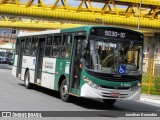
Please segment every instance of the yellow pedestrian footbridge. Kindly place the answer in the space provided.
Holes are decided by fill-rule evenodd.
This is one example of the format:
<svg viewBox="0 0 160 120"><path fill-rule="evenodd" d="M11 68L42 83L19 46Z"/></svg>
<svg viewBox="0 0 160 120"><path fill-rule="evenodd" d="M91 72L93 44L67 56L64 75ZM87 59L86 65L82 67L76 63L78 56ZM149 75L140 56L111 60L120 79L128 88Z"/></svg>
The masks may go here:
<svg viewBox="0 0 160 120"><path fill-rule="evenodd" d="M49 20L72 23L79 25L80 24L96 24L125 26L132 27L137 27L139 22L140 27L143 28L159 30L160 28L160 15L159 17L160 9L160 0L55 0L50 0L49 3L46 3L45 0L26 0L25 2L21 2L21 0L0 0L0 14L5 16L9 16L23 18L40 19ZM32 22L31 24L30 22L29 28L33 26ZM13 27L18 26L17 24L13 24ZM47 27L52 29L51 24ZM9 23L8 26L12 26ZM72 2L72 1L74 2L74 6ZM55 28L59 28L57 27L55 25ZM8 23L5 20L6 24ZM0 21L1 25L2 21Z"/></svg>

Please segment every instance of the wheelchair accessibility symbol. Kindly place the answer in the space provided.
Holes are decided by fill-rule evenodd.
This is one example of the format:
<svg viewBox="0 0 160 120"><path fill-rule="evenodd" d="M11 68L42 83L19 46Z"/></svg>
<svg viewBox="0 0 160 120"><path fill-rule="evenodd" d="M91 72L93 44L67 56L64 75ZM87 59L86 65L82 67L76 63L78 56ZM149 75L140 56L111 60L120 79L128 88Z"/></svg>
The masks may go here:
<svg viewBox="0 0 160 120"><path fill-rule="evenodd" d="M122 65L118 66L118 73L121 74L125 74L126 72L126 66Z"/></svg>

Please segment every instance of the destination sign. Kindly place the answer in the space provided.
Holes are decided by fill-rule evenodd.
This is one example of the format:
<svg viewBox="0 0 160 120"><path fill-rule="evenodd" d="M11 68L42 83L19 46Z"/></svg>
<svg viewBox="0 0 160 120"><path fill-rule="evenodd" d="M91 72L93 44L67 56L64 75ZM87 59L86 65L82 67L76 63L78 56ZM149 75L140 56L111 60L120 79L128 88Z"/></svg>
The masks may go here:
<svg viewBox="0 0 160 120"><path fill-rule="evenodd" d="M112 31L105 30L105 36L113 37L124 38L126 37L126 33L122 32Z"/></svg>
<svg viewBox="0 0 160 120"><path fill-rule="evenodd" d="M98 36L102 36L114 38L127 39L131 40L135 40L142 41L143 39L143 34L140 33L135 31L121 28L109 27L92 27L90 34L91 35Z"/></svg>

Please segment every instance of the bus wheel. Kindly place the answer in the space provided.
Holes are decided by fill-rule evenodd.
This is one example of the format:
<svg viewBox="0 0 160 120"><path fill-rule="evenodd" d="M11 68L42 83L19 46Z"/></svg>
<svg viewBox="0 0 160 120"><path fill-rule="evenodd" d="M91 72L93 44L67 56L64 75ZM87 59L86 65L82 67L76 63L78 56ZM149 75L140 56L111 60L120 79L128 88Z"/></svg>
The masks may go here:
<svg viewBox="0 0 160 120"><path fill-rule="evenodd" d="M27 89L30 89L31 88L30 77L29 71L27 71L25 75L24 84Z"/></svg>
<svg viewBox="0 0 160 120"><path fill-rule="evenodd" d="M116 101L116 99L103 99L103 102L108 105L113 105Z"/></svg>
<svg viewBox="0 0 160 120"><path fill-rule="evenodd" d="M70 97L68 93L68 90L67 81L64 79L61 84L60 89L60 96L62 100L62 101L67 102L69 101L69 97Z"/></svg>

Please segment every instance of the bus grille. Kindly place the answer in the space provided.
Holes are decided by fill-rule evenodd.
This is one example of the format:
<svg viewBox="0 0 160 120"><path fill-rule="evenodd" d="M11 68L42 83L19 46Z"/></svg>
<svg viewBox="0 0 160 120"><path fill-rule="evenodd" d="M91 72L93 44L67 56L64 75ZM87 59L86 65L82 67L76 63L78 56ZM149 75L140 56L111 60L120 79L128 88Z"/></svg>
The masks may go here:
<svg viewBox="0 0 160 120"><path fill-rule="evenodd" d="M111 89L123 90L127 90L131 88L129 87L118 87L118 88L107 86L100 85L102 88Z"/></svg>
<svg viewBox="0 0 160 120"><path fill-rule="evenodd" d="M142 76L143 75L132 76L134 75L120 75L120 78L117 74L117 77L116 74L112 74L102 73L95 72L88 70L86 70L88 74L89 74L97 78L109 81L120 82L129 82L134 81L141 80Z"/></svg>

